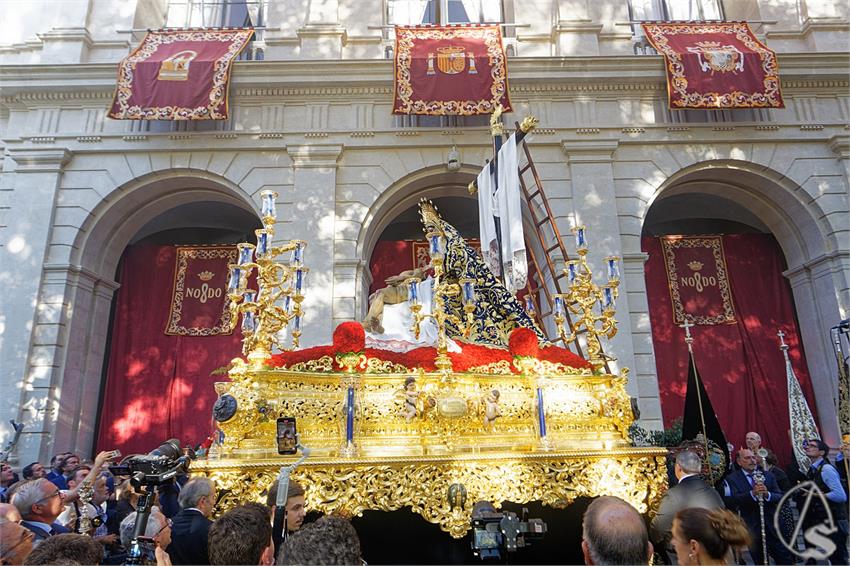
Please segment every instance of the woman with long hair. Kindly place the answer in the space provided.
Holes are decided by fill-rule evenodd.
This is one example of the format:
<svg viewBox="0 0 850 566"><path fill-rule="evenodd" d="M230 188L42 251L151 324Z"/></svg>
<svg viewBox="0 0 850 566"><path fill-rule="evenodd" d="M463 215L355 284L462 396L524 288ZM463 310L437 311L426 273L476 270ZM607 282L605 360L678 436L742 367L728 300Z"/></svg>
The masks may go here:
<svg viewBox="0 0 850 566"><path fill-rule="evenodd" d="M678 563L683 566L714 564L735 564L732 550L748 547L751 542L751 537L746 525L739 516L725 509L686 508L680 511L675 515L672 527L672 543L677 555Z"/></svg>

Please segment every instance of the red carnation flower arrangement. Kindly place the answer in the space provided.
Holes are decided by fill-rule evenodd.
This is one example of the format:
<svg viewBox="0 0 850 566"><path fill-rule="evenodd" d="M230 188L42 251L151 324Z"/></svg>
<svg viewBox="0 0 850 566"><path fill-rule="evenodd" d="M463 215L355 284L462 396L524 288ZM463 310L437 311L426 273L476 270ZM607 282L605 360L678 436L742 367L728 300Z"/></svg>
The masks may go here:
<svg viewBox="0 0 850 566"><path fill-rule="evenodd" d="M526 357L536 358L539 351L539 342L536 333L530 329L523 327L517 327L510 333L508 346L511 353L514 357Z"/></svg>
<svg viewBox="0 0 850 566"><path fill-rule="evenodd" d="M359 353L364 351L365 347L365 331L363 327L359 322L353 321L348 321L342 323L337 326L333 333L333 344L334 352L338 354Z"/></svg>

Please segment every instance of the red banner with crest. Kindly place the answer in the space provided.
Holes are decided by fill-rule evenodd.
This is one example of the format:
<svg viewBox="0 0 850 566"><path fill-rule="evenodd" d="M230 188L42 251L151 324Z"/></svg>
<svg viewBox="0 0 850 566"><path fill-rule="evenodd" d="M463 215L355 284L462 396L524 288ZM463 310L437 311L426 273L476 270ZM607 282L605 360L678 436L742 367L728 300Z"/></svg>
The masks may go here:
<svg viewBox="0 0 850 566"><path fill-rule="evenodd" d="M253 29L199 30L164 30L148 32L141 44L119 64L117 87L109 117L116 119L149 120L222 120L228 118L228 91L232 63L253 36Z"/></svg>
<svg viewBox="0 0 850 566"><path fill-rule="evenodd" d="M735 313L730 289L722 240L720 236L702 237L684 237L679 236L662 238L661 242L673 312L674 324L679 325L688 320L697 325L711 325L731 323L735 322Z"/></svg>
<svg viewBox="0 0 850 566"><path fill-rule="evenodd" d="M237 250L235 246L218 247L214 246L177 247L173 294L165 332L166 335L203 336L228 335L232 333L228 299L226 291L229 272L228 264L237 262Z"/></svg>
<svg viewBox="0 0 850 566"><path fill-rule="evenodd" d="M505 112L511 111L508 88L506 57L502 42L501 30L498 25L475 25L471 26L430 26L396 27L396 39L394 81L394 114L453 115L491 114L500 103Z"/></svg>
<svg viewBox="0 0 850 566"><path fill-rule="evenodd" d="M777 59L775 53L758 40L746 22L730 22L696 23L642 23L646 37L654 48L665 57L669 105L671 109L783 108Z"/></svg>

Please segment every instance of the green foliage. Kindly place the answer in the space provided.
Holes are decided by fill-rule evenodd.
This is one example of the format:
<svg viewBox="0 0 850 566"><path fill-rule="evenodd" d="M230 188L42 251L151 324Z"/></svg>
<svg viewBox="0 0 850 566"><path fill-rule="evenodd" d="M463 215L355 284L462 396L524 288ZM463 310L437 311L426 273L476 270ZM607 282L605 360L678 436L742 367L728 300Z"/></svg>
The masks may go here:
<svg viewBox="0 0 850 566"><path fill-rule="evenodd" d="M636 422L631 425L629 429L629 434L634 446L657 446L671 448L679 445L682 441L682 419L678 418L672 423L670 427L659 431L655 430L649 431L640 426Z"/></svg>

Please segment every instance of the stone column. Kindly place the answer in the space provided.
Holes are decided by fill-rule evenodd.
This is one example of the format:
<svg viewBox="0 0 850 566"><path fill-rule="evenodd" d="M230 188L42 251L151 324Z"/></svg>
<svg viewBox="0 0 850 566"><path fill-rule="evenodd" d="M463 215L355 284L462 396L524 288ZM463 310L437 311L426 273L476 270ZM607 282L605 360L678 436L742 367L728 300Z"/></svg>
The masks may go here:
<svg viewBox="0 0 850 566"><path fill-rule="evenodd" d="M343 151L343 145L306 145L286 147L292 161L294 189L294 215L291 234L282 235L286 239L299 238L309 242L305 254L305 263L310 268L304 302L305 316L302 346L309 346L330 343L333 327L334 277L335 203L337 162Z"/></svg>
<svg viewBox="0 0 850 566"><path fill-rule="evenodd" d="M599 55L599 48L598 35L602 30L602 24L594 22L590 17L586 0L558 0L558 17L554 25L554 35L557 46L557 53L561 56L580 55L584 56Z"/></svg>
<svg viewBox="0 0 850 566"><path fill-rule="evenodd" d="M835 318L838 313L835 302L835 290L832 279L832 261L825 256L803 265L787 270L784 274L789 280L793 293L801 336L814 392L820 430L823 440L832 446L838 446L840 442L837 418L837 364L830 338L830 327L838 322Z"/></svg>
<svg viewBox="0 0 850 566"><path fill-rule="evenodd" d="M613 169L613 154L620 143L615 139L594 139L586 141L571 140L562 142L562 147L567 156L571 180L575 223L587 226L590 251L589 260L597 284L603 284L606 277L602 258L610 255L623 256ZM617 361L611 365L611 370L625 366L635 371L635 346L631 331L630 284L635 284L635 270L632 263L628 272L623 264L623 277L620 285L617 305L618 333L611 341L603 340L603 350L617 357ZM654 397L641 398L641 411L644 418L650 421L660 419L660 405L656 392ZM631 395L639 396L637 380L633 377L629 382L628 390ZM564 235L571 233L568 226L562 226L561 230Z"/></svg>
<svg viewBox="0 0 850 566"><path fill-rule="evenodd" d="M67 265L45 265L45 279L43 295L51 294L50 288L55 288L56 295L64 292L66 303L72 307L62 319L62 327L66 329L65 333L57 337L57 342L65 351L62 367L62 396L57 415L49 424L53 432L53 447L73 449L88 453L94 444L101 384L105 369L107 337L112 298L119 285L83 268ZM42 449L42 458L47 458L51 455Z"/></svg>
<svg viewBox="0 0 850 566"><path fill-rule="evenodd" d="M6 173L2 188L8 195L7 227L3 230L0 242L0 261L4 266L3 291L0 295L0 326L4 327L0 351L0 365L3 369L4 379L0 380L0 419L4 424L0 430L0 444L5 444L11 436L10 428L5 425L10 418L24 423L26 427L16 453L19 462L39 459L42 443L49 443L49 430L46 426L56 400L56 391L61 381L56 368L63 353L51 336L61 331L59 327L50 328L51 322L58 325L65 305L60 300L56 302L42 300L41 289L44 279L43 263L46 257L57 191L64 166L70 161L72 153L64 148L7 148L14 167Z"/></svg>

